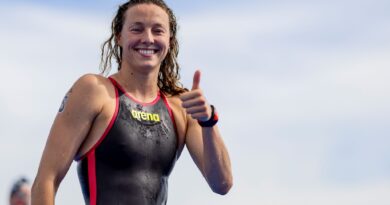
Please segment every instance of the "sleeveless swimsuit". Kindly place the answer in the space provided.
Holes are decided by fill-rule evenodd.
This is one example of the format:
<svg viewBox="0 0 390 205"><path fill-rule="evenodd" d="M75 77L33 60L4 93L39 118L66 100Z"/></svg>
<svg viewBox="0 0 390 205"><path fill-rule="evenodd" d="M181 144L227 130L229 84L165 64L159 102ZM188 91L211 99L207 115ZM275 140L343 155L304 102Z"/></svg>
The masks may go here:
<svg viewBox="0 0 390 205"><path fill-rule="evenodd" d="M109 78L115 87L116 97L116 108L112 118L107 128L99 140L83 157L76 159L78 162L77 170L84 198L86 205L165 205L167 201L168 178L173 168L178 156L177 149L178 143L175 124L172 112L164 95L160 92L156 99L150 103L143 103L139 102L126 93L122 87L113 79Z"/></svg>

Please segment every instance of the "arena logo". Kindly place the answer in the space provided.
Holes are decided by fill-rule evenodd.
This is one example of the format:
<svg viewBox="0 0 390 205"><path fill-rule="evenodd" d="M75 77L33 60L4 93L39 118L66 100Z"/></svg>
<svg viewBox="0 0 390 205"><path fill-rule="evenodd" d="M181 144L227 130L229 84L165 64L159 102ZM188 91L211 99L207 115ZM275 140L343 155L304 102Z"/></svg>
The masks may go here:
<svg viewBox="0 0 390 205"><path fill-rule="evenodd" d="M158 114L152 113L143 112L143 111L132 110L131 113L133 117L134 118L140 121L143 120L143 121L147 121L160 122L160 116Z"/></svg>

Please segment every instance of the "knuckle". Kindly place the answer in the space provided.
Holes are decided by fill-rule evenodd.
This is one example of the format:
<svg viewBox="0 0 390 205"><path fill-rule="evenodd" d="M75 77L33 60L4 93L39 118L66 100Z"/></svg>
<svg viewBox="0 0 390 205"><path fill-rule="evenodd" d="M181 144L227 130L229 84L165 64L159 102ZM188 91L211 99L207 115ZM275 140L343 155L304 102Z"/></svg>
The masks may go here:
<svg viewBox="0 0 390 205"><path fill-rule="evenodd" d="M202 96L202 91L198 89L198 91L197 89L194 93L197 97Z"/></svg>

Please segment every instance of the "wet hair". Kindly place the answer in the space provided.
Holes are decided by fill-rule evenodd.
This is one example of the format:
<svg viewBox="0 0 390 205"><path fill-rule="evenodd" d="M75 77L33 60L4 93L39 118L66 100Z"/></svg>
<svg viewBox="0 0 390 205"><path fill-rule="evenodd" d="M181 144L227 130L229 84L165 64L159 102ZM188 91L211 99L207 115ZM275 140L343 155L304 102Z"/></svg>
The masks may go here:
<svg viewBox="0 0 390 205"><path fill-rule="evenodd" d="M119 36L125 21L125 14L128 9L136 5L143 4L153 4L160 7L168 14L170 30L170 43L168 52L161 64L158 76L158 86L163 93L171 95L177 95L186 91L187 91L179 81L180 77L179 72L180 68L177 59L179 47L176 35L177 35L177 23L176 18L172 11L163 0L130 0L123 4L120 5L114 18L111 25L111 36L103 43L101 51L101 61L100 66L102 74L107 74L111 69L112 64L111 63L113 57L118 65L118 72L121 68L122 58L122 48L118 45L116 37Z"/></svg>
<svg viewBox="0 0 390 205"><path fill-rule="evenodd" d="M14 183L11 189L10 196L11 197L16 196L20 193L21 189L22 186L24 185L28 185L29 183L29 181L24 177L22 177L15 182Z"/></svg>

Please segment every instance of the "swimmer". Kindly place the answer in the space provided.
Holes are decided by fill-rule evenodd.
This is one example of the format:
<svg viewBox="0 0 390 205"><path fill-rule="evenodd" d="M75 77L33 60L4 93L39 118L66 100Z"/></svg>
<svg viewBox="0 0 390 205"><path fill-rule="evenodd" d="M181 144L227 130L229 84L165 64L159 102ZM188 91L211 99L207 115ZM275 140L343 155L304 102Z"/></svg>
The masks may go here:
<svg viewBox="0 0 390 205"><path fill-rule="evenodd" d="M120 6L112 22L110 38L102 45L102 73L107 73L111 67L111 59L118 61L118 71L110 76L87 74L80 77L68 91L54 121L43 152L37 175L33 184L32 205L53 205L56 193L72 162L78 162L77 169L85 203L91 205L101 204L106 205L121 204L152 205L163 205L167 203L168 178L185 145L192 158L213 192L224 195L228 192L233 184L230 159L217 125L218 119L216 108L207 101L200 84L201 74L199 70L194 72L192 90L184 88L179 81L179 66L177 60L179 49L177 38L177 22L172 10L161 0L130 0Z"/></svg>

